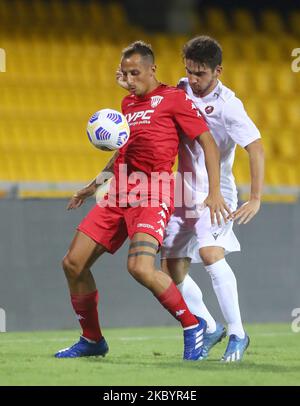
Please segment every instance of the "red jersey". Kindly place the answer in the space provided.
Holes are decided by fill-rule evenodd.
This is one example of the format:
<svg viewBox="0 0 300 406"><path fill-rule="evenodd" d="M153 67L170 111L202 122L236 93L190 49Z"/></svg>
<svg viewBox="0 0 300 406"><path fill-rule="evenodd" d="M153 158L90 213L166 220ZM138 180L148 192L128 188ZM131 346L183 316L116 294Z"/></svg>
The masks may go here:
<svg viewBox="0 0 300 406"><path fill-rule="evenodd" d="M130 136L128 142L119 151L119 155L114 164L114 172L117 184L117 192L118 190L119 168L120 164L127 164L127 176L131 175L131 181L135 178L134 172L143 172L149 179L154 172L160 174L164 172L171 175L172 170L178 150L180 129L192 140L204 132L209 131L204 119L199 111L192 101L183 90L165 85L161 84L151 92L142 97L133 95L129 95L122 100L122 113L126 116L130 129ZM127 191L130 191L135 185L131 183L127 185ZM173 194L173 184L170 192L172 200ZM120 183L124 187L124 181ZM145 194L151 195L150 191Z"/></svg>

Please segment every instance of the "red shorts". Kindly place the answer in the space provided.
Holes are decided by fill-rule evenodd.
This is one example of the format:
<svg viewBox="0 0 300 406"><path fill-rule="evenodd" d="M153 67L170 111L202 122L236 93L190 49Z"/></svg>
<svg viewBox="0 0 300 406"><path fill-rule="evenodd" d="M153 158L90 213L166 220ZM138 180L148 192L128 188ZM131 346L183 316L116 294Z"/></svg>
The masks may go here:
<svg viewBox="0 0 300 406"><path fill-rule="evenodd" d="M161 203L159 207L113 207L102 207L96 204L78 226L77 229L87 235L95 241L105 247L112 254L117 251L128 237L128 235L131 240L135 233L145 233L151 235L156 238L160 245L162 244L166 224L168 223L172 209Z"/></svg>

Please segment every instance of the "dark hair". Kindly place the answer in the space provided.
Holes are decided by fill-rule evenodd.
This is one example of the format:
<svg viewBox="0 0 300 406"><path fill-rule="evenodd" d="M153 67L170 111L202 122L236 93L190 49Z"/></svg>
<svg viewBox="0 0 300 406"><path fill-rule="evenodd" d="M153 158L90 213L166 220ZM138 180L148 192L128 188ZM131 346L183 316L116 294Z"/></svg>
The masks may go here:
<svg viewBox="0 0 300 406"><path fill-rule="evenodd" d="M217 65L222 65L222 49L219 43L214 39L208 36L199 36L192 39L185 44L183 48L183 57L197 63L206 65L214 71Z"/></svg>
<svg viewBox="0 0 300 406"><path fill-rule="evenodd" d="M124 49L123 49L122 53L122 57L124 58L128 58L130 57L134 54L138 54L147 59L153 64L154 62L154 54L151 45L146 43L142 41L135 41Z"/></svg>

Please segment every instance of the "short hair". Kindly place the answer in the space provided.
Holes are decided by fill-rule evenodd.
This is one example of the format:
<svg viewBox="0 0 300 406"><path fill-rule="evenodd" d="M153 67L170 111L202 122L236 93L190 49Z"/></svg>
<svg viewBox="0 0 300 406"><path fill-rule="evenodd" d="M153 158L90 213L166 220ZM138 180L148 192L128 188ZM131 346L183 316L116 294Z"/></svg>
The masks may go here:
<svg viewBox="0 0 300 406"><path fill-rule="evenodd" d="M217 66L222 64L222 49L219 43L214 39L208 36L199 36L192 39L185 44L183 48L183 58L191 60L202 65L206 65L214 71Z"/></svg>
<svg viewBox="0 0 300 406"><path fill-rule="evenodd" d="M138 54L142 56L143 58L148 59L153 65L155 60L153 51L151 45L146 43L142 41L135 41L124 49L123 48L122 54L122 58L128 58L132 56L134 54Z"/></svg>

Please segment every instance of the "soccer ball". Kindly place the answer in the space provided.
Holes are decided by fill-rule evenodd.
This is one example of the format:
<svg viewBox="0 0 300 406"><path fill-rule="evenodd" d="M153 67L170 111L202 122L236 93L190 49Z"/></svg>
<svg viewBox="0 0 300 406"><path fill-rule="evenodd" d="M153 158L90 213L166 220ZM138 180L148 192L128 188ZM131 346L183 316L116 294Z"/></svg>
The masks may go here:
<svg viewBox="0 0 300 406"><path fill-rule="evenodd" d="M120 149L122 147L127 143L130 133L129 126L126 119L124 115L117 111L112 109L102 109L93 114L89 120L87 126L87 134L90 141L96 148L107 151Z"/></svg>

